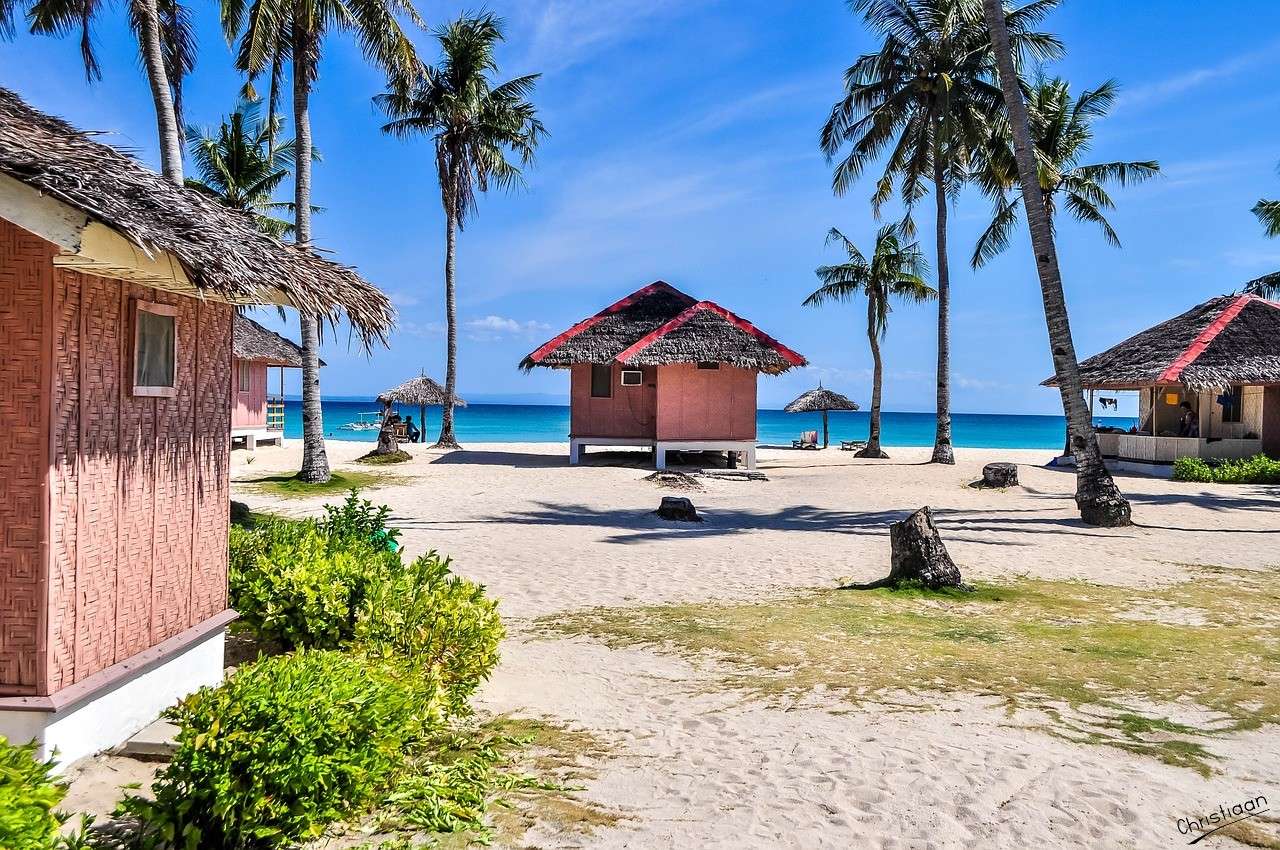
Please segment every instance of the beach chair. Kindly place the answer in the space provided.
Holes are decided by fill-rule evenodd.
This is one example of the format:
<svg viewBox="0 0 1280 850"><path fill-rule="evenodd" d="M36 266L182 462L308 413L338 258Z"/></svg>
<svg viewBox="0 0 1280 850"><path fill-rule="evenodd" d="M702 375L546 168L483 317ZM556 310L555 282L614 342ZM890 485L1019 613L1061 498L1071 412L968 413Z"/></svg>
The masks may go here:
<svg viewBox="0 0 1280 850"><path fill-rule="evenodd" d="M394 430L394 434L397 441L404 442L408 442L408 433L407 424L404 422L398 422L393 425Z"/></svg>
<svg viewBox="0 0 1280 850"><path fill-rule="evenodd" d="M800 449L818 449L818 433L816 430L802 432L800 438L792 441L793 448Z"/></svg>
<svg viewBox="0 0 1280 850"><path fill-rule="evenodd" d="M866 441L856 440L843 440L839 442L841 451L858 451L866 447Z"/></svg>

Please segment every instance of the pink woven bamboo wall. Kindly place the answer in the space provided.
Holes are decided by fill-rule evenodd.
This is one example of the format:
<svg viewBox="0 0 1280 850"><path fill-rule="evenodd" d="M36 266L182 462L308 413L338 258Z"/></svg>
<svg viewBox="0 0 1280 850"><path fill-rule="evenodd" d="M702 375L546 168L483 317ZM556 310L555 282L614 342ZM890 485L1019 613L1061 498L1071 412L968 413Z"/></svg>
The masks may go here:
<svg viewBox="0 0 1280 850"><path fill-rule="evenodd" d="M266 428L266 407L268 368L265 363L253 361L242 361L234 358L231 373L231 395L233 402L231 417L231 426L236 428L249 427ZM249 390L240 393L238 372L242 363L246 364L249 374Z"/></svg>
<svg viewBox="0 0 1280 850"><path fill-rule="evenodd" d="M231 307L52 267L53 246L0 221L0 330L24 324L42 343L8 348L0 372L0 405L12 409L31 393L5 379L8 370L36 374L35 436L0 432L0 490L29 491L38 504L26 516L34 526L33 546L25 545L25 534L6 534L0 554L0 692L51 694L177 634L225 608ZM178 306L177 395L173 398L135 397L130 391L132 339L131 301L155 301ZM5 300L34 287L40 291L21 305ZM10 443L26 451L31 469L24 468ZM35 622L30 639L17 624ZM47 604L38 596L47 575ZM35 569L28 575L32 547L36 551ZM47 471L47 504L40 498ZM5 497L0 512L17 503Z"/></svg>

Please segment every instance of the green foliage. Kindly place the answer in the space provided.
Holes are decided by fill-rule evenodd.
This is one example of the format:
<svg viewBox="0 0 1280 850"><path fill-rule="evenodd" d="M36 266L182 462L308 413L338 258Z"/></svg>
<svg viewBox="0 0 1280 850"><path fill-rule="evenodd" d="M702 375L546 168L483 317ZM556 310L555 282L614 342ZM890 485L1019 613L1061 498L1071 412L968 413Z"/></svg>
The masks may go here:
<svg viewBox="0 0 1280 850"><path fill-rule="evenodd" d="M320 523L320 529L332 538L345 542L352 541L370 542L395 550L400 531L386 525L391 511L386 505L375 507L370 500L361 500L357 489L351 489L341 505L325 505L325 517Z"/></svg>
<svg viewBox="0 0 1280 850"><path fill-rule="evenodd" d="M371 656L406 666L406 676L422 683L432 721L467 715L469 698L497 665L499 644L505 632L497 611L497 602L486 597L482 586L450 574L449 561L432 552L414 560L400 571L384 575L370 585L356 622L355 639L362 650Z"/></svg>
<svg viewBox="0 0 1280 850"><path fill-rule="evenodd" d="M36 745L32 743L20 746L9 744L5 737L0 736L0 848L7 850L53 850L56 846L58 831L65 818L54 810L66 794L66 787L52 779L52 761L40 762L35 759Z"/></svg>
<svg viewBox="0 0 1280 850"><path fill-rule="evenodd" d="M1178 458L1173 465L1173 480L1206 483L1249 484L1280 484L1280 461L1273 460L1261 454L1247 459L1229 460L1210 464L1200 458L1188 457Z"/></svg>
<svg viewBox="0 0 1280 850"><path fill-rule="evenodd" d="M387 481L388 476L370 472L348 471L333 471L328 481L321 483L312 483L301 480L296 474L272 475L237 482L267 494L289 498L306 498L337 495L353 489L365 488Z"/></svg>
<svg viewBox="0 0 1280 850"><path fill-rule="evenodd" d="M129 796L121 805L121 814L134 816L142 823L140 845L151 848L251 850L278 846L320 834L327 824L368 808L392 785L403 765L405 750L423 731L415 689L383 666L347 653L300 650L294 654L267 658L242 668L220 687L203 689L166 713L180 728L174 760L158 774L152 789L155 800Z"/></svg>

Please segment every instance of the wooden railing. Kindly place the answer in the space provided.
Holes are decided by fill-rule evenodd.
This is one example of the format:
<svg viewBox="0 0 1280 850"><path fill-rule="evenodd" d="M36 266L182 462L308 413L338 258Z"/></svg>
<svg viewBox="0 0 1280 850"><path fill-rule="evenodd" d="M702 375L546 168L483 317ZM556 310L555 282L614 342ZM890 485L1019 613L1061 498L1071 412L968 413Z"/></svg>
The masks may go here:
<svg viewBox="0 0 1280 850"><path fill-rule="evenodd" d="M266 402L266 426L267 430L283 430L285 417L285 403L283 399L279 398L269 398Z"/></svg>

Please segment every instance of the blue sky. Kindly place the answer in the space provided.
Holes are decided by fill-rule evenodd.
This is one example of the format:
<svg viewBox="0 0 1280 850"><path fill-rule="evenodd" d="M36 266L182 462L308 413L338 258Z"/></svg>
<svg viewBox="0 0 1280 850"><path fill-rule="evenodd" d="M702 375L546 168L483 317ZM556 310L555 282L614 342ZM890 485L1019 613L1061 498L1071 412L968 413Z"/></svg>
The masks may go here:
<svg viewBox="0 0 1280 850"><path fill-rule="evenodd" d="M822 242L833 224L867 247L877 227L867 204L870 182L837 199L815 140L849 62L875 45L841 0L509 0L488 6L507 19L508 41L500 55L504 76L543 72L535 98L550 134L522 193L487 196L459 241L460 393L478 400L566 396L568 376L558 371L517 372L518 359L558 330L658 277L733 309L810 358L811 368L760 381L761 406L777 407L819 381L868 401L870 361L858 307L802 308L816 265L838 259ZM1280 4L1068 0L1047 24L1066 41L1068 56L1048 70L1085 89L1113 76L1124 86L1113 115L1098 125L1092 161L1157 158L1165 176L1147 185L1118 191L1113 223L1125 244L1121 251L1106 246L1095 230L1063 221L1058 242L1078 349L1083 356L1280 265L1280 241L1267 241L1248 210L1259 198L1280 195L1280 92L1273 80L1280 43ZM314 134L325 160L315 168L316 241L392 295L401 318L390 348L367 354L348 348L345 332L326 343L325 395L369 395L422 369L443 378L443 224L429 143L385 138L370 100L382 84L347 37L330 38L313 101ZM987 201L971 193L961 196L952 212L954 410L965 412L1059 412L1058 395L1037 385L1051 370L1038 287L1024 232L1008 253L976 274L966 264L974 239L986 224ZM119 8L95 31L106 79L86 85L75 41L24 36L0 47L0 80L36 104L158 163L150 99ZM932 410L936 314L927 306L902 306L892 315L886 347L886 410ZM196 4L202 53L188 88L188 120L207 125L232 108L239 83L212 4ZM440 2L420 7L433 26L457 14L464 6ZM921 221L921 248L933 255L927 203ZM435 43L423 32L417 38L424 55L435 57ZM281 328L273 312L260 311L258 319Z"/></svg>

